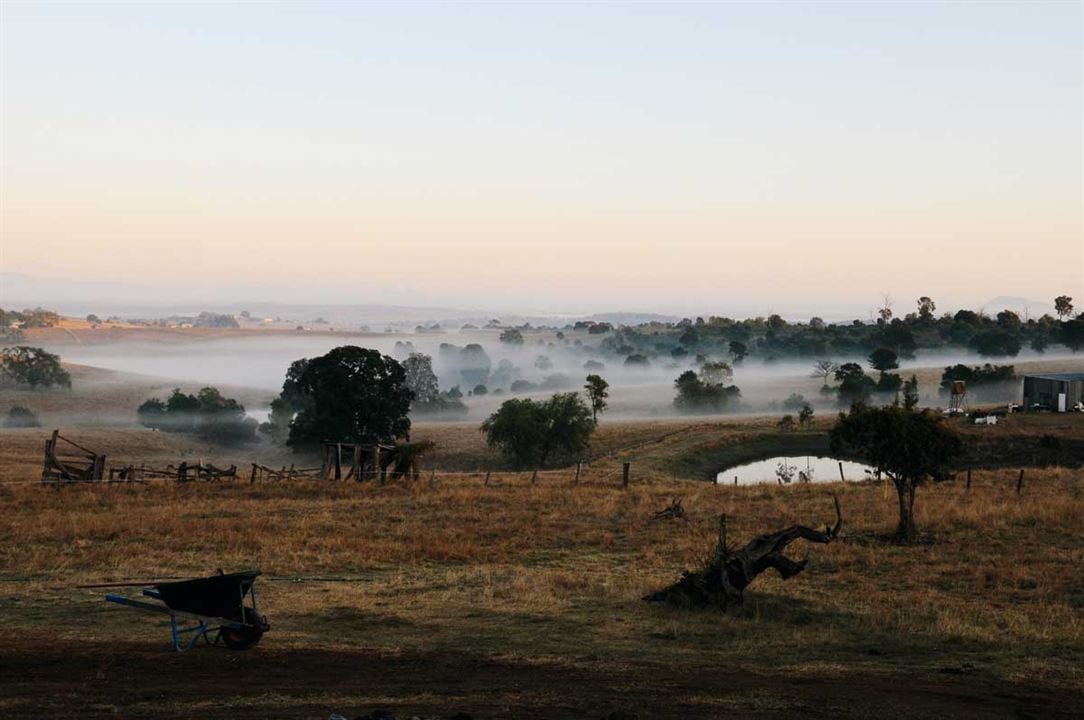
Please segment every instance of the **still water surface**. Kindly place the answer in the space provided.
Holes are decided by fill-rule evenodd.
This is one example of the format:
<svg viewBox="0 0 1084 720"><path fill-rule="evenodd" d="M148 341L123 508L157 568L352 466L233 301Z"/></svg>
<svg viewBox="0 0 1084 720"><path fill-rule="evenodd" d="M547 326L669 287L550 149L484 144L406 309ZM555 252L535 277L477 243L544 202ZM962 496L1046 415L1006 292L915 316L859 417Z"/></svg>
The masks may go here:
<svg viewBox="0 0 1084 720"><path fill-rule="evenodd" d="M794 457L777 456L769 459L735 467L718 473L716 481L719 484L733 484L736 477L738 485L748 485L764 483L778 483L782 476L784 483L840 481L840 463L842 463L843 479L850 481L862 480L872 477L872 469L861 463L827 457L804 456Z"/></svg>

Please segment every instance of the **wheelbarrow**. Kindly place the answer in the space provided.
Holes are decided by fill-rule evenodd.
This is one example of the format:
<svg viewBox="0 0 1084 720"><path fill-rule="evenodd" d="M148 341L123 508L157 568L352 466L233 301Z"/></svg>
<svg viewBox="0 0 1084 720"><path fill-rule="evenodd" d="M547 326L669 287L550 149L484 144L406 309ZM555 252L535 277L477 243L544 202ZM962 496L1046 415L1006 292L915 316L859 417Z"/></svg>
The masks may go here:
<svg viewBox="0 0 1084 720"><path fill-rule="evenodd" d="M257 644L270 627L265 617L258 612L254 584L260 573L257 569L226 574L219 570L218 574L203 578L165 582L86 585L79 587L126 587L143 586L142 595L160 602L148 602L110 593L105 596L106 601L147 611L170 615L172 646L178 653L194 648L201 640L207 645L222 644L230 650L245 650Z"/></svg>

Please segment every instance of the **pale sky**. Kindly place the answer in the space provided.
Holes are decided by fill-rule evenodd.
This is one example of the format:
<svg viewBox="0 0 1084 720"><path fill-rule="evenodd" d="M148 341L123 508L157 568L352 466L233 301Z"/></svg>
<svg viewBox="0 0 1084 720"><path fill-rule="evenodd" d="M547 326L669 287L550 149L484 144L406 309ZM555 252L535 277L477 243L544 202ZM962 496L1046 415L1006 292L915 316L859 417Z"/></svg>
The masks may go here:
<svg viewBox="0 0 1084 720"><path fill-rule="evenodd" d="M913 297L929 293L947 308L1006 294L1047 299L1064 292L1084 299L1084 6L1081 2L973 3L430 4L4 3L0 14L0 271L35 276L160 284L163 296L226 289L240 298L301 300L483 307L528 312L650 311L739 313L752 309L870 308L887 291L910 308Z"/></svg>

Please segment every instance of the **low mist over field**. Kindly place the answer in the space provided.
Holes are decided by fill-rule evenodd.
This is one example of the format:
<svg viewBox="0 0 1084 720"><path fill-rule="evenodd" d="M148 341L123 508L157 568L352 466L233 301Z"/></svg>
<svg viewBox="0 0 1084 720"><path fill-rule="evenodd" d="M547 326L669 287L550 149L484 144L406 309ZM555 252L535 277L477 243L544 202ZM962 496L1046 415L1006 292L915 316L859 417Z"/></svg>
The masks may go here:
<svg viewBox="0 0 1084 720"><path fill-rule="evenodd" d="M374 349L403 362L412 352L430 357L441 392L461 393L466 414L436 414L430 420L481 420L509 397L545 397L555 392L580 391L588 374L600 374L610 385L609 417L616 419L657 418L689 413L674 406L675 382L684 371L697 372L705 363L726 362L732 374L726 382L740 388L740 399L726 410L738 414L796 411L800 406L783 405L795 393L815 408L830 410L847 405L821 386L836 387L834 376L812 378L816 362L856 363L876 378L869 362L870 352L883 344L903 344L894 372L905 379L916 374L921 404L945 407L948 394L940 388L945 367L993 363L1025 368L1076 369L1084 363L1058 340L1056 320L1026 322L1007 309L1001 316L1018 346L983 355L968 347L968 339L1000 331L997 320L956 320L950 312L942 318L891 323L841 323L836 326L759 319L740 323L693 320L623 325L587 319L544 328L488 321L491 327L455 326L427 323L408 329L361 332L338 329L323 317L303 325L268 322L254 315L204 315L229 328L188 328L182 315L162 321L143 319L92 324L77 320L27 332L69 363L145 376L164 388L171 382L194 388L208 385L235 389L253 416L265 420L268 404L282 387L287 368L295 359L319 357L336 346L351 345ZM1018 381L991 392L973 388L973 400L1004 401L1018 399ZM729 339L743 337L744 357Z"/></svg>

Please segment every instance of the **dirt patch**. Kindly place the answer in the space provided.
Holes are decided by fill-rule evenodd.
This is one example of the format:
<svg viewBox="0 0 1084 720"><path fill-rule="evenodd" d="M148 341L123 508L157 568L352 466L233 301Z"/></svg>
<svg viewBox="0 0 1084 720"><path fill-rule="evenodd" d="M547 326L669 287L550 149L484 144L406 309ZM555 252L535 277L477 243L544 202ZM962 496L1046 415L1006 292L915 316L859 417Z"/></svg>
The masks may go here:
<svg viewBox="0 0 1084 720"><path fill-rule="evenodd" d="M30 637L15 637L0 648L0 711L7 717L136 717L179 718L199 715L238 718L325 717L333 711L352 718L380 707L397 714L446 717L460 711L477 718L603 718L617 712L642 718L826 716L867 719L891 706L894 717L1077 718L1084 709L1084 698L1071 691L1046 691L954 677L923 679L842 673L837 676L767 675L705 665L668 668L633 664L587 667L554 660L529 662L455 652L383 652L374 650L325 648L281 650L262 646L244 654L210 648L179 655L149 643L46 643Z"/></svg>

